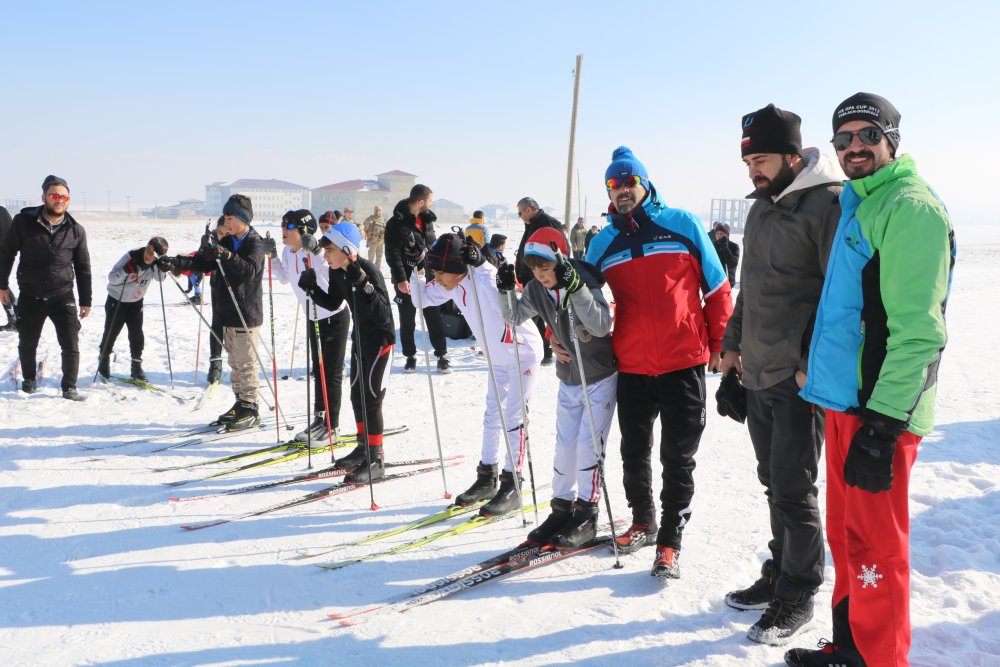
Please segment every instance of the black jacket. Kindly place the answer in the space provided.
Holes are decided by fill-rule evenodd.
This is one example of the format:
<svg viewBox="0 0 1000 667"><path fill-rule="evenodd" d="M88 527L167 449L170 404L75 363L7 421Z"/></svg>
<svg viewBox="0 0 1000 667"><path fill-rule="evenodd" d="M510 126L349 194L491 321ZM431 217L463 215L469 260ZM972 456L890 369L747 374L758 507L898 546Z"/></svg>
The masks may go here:
<svg viewBox="0 0 1000 667"><path fill-rule="evenodd" d="M218 244L234 253L230 259L221 262L225 277L220 273L214 260L206 254L200 254L193 256L192 269L203 272L212 272L211 287L213 303L213 321L220 322L224 327L242 328L243 325L226 286L226 280L231 287L249 328L263 325L262 281L265 258L262 238L252 226L238 249L234 251L234 238L226 235Z"/></svg>
<svg viewBox="0 0 1000 667"><path fill-rule="evenodd" d="M348 279L345 269L329 269L329 292L324 292L317 286L309 290L309 295L318 306L335 311L346 301L354 322L352 333L352 344L362 346L362 349L371 350L395 343L395 326L392 314L391 301L388 295L386 285L380 271L369 261L360 257L356 260L368 278L368 283L375 288L370 292L360 288L355 295L353 286Z"/></svg>
<svg viewBox="0 0 1000 667"><path fill-rule="evenodd" d="M12 219L9 213L5 207L0 206L0 242L1 244L8 230L12 224Z"/></svg>
<svg viewBox="0 0 1000 667"><path fill-rule="evenodd" d="M43 206L25 208L14 217L10 228L0 244L0 289L8 289L10 273L16 256L20 252L20 260L17 271L17 279L22 295L46 299L72 292L74 279L76 280L80 307L92 306L92 285L90 261L85 230L69 213L65 214L64 221L52 231L42 217Z"/></svg>
<svg viewBox="0 0 1000 667"><path fill-rule="evenodd" d="M736 280L736 270L738 265L740 250L739 245L729 240L729 237L723 236L722 238L714 241L713 243L720 260L727 272L731 286L735 286Z"/></svg>
<svg viewBox="0 0 1000 667"><path fill-rule="evenodd" d="M412 268L404 262L404 252L412 236L417 245L416 252L430 248L436 239L433 223L437 217L431 210L421 216L422 232L418 227L416 218L409 210L408 202L405 198L396 204L392 217L386 222L384 241L384 252L394 286L400 282L409 281ZM425 275L428 281L433 279L433 271L427 270ZM420 262L417 267L424 268L424 263Z"/></svg>
<svg viewBox="0 0 1000 667"><path fill-rule="evenodd" d="M539 211L525 226L525 230L515 256L515 269L518 282L523 286L529 281L533 279L533 275L531 270L524 262L524 249L528 238L537 230L546 227L551 227L558 230L562 234L564 233L562 224L557 220L543 211Z"/></svg>

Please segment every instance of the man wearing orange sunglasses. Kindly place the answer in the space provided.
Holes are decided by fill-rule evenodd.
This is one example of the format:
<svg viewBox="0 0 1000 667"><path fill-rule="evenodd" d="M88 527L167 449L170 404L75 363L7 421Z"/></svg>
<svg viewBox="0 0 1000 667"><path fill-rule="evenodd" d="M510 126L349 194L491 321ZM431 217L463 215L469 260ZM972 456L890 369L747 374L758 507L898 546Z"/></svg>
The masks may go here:
<svg viewBox="0 0 1000 667"><path fill-rule="evenodd" d="M617 392L624 486L633 517L632 526L617 538L619 550L629 554L648 544L657 544L652 575L663 580L680 577L679 556L683 527L690 521L695 457L705 425L705 365L711 370L718 368L724 330L733 309L728 278L701 222L693 213L668 207L659 198L643 166L628 147L617 147L604 177L609 197L608 225L592 240L585 260L602 270L616 302L616 319L612 342L619 369ZM663 464L659 529L656 521L651 462L654 423L659 416L661 424L659 459Z"/></svg>
<svg viewBox="0 0 1000 667"><path fill-rule="evenodd" d="M70 193L67 182L61 178L50 175L42 183L42 206L25 208L15 216L11 228L0 245L0 302L8 303L10 299L8 280L16 257L20 252L17 279L21 294L17 304L19 343L18 350L23 376L22 391L30 394L36 390L36 351L45 318L52 320L62 352L62 394L64 398L77 401L84 400L76 388L79 363L78 337L81 326L80 320L90 314L92 291L90 260L85 229L68 212ZM79 318L73 292L75 279L80 301Z"/></svg>

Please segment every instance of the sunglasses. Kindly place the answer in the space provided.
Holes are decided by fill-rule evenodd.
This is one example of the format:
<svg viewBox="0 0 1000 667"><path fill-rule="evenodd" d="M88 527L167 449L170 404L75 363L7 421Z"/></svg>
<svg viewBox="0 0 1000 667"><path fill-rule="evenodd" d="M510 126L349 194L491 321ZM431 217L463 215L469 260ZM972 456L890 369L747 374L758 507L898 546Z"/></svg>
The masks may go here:
<svg viewBox="0 0 1000 667"><path fill-rule="evenodd" d="M70 196L56 193L52 193L47 195L48 198L54 202L62 202L64 203L70 201Z"/></svg>
<svg viewBox="0 0 1000 667"><path fill-rule="evenodd" d="M284 228L290 231L292 230L296 230L299 228L297 223L286 223Z"/></svg>
<svg viewBox="0 0 1000 667"><path fill-rule="evenodd" d="M838 132L834 134L831 141L836 151L845 151L852 145L854 136L857 136L863 144L870 146L879 145L885 133L879 128L875 126L869 126L855 132Z"/></svg>
<svg viewBox="0 0 1000 667"><path fill-rule="evenodd" d="M606 186L608 190L634 187L640 184L642 180L640 176L630 175L628 176L614 177L606 179Z"/></svg>

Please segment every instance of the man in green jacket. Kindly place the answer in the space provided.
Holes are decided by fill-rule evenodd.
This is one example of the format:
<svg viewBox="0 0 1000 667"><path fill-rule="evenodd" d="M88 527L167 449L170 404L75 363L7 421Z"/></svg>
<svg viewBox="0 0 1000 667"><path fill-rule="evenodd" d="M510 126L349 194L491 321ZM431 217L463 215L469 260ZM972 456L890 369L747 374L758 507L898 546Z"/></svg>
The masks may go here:
<svg viewBox="0 0 1000 667"><path fill-rule="evenodd" d="M818 650L794 649L785 654L786 664L796 667L844 665L907 666L910 643L908 482L920 439L932 430L937 369L947 339L944 314L955 257L954 231L946 209L917 171L914 160L908 155L897 157L900 114L887 99L868 93L857 93L838 105L833 117L833 144L848 179L840 197L842 213L827 270L810 349L808 375L802 397L826 408L827 478L827 536L835 568L833 599L833 640Z"/></svg>
<svg viewBox="0 0 1000 667"><path fill-rule="evenodd" d="M747 424L757 461L757 475L766 492L771 528L770 557L763 565L760 578L747 588L727 593L726 604L733 608L766 610L748 632L750 640L776 645L784 644L813 620L813 597L823 581L825 551L816 482L823 440L823 411L798 396L807 370L809 340L823 284L824 274L841 212L838 200L844 175L836 161L814 148L802 148L799 115L770 105L742 117L741 153L755 190L747 197L755 200L746 219L741 288L724 336L721 372L737 371L747 390Z"/></svg>

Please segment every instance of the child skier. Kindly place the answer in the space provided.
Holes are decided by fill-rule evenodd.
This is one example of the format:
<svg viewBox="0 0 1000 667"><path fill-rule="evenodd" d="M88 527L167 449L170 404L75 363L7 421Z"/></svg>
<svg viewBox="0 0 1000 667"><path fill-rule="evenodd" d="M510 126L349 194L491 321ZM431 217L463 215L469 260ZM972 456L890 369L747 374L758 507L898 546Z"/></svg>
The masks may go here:
<svg viewBox="0 0 1000 667"><path fill-rule="evenodd" d="M350 368L351 400L358 433L358 446L349 454L336 462L336 466L351 471L344 480L350 483L364 483L384 478L382 403L386 392L395 340L395 325L392 317L391 304L383 277L371 262L358 256L361 240L360 233L353 223L341 222L330 226L319 242L329 269L328 291L324 291L319 285L315 269L306 269L299 275L298 286L322 308L335 313L345 301L351 312L353 323L351 364Z"/></svg>
<svg viewBox="0 0 1000 667"><path fill-rule="evenodd" d="M411 294L420 291L416 301L424 307L440 305L451 300L457 305L481 345L488 344L499 396L488 382L483 428L481 460L477 470L477 479L469 489L456 497L456 505L469 505L491 496L491 500L482 507L480 513L485 516L496 516L508 513L520 506L517 492L526 446L522 417L522 385L525 405L529 404L542 353L541 336L532 323L517 326L516 331L521 367L517 366L511 328L504 319L497 299L496 268L486 262L483 250L456 234L447 233L438 238L426 255L425 265L435 272L435 279L428 283L416 271L411 277ZM500 484L497 489L501 430L500 410L510 434L511 446L516 442L515 461L507 454L503 471L499 476ZM472 293L472 279L480 297L482 324ZM514 480L513 474L518 474L518 485Z"/></svg>
<svg viewBox="0 0 1000 667"><path fill-rule="evenodd" d="M145 247L128 251L114 266L109 274L107 287L108 295L105 306L105 326L99 348L98 374L105 379L109 378L111 353L117 338L123 326L127 326L131 358L131 378L142 381L147 380L142 368L142 355L144 347L143 320L144 296L152 280L162 281L165 275L156 265L157 259L168 251L167 241L161 237L152 237Z"/></svg>
<svg viewBox="0 0 1000 667"><path fill-rule="evenodd" d="M581 261L570 259L565 238L557 229L545 227L532 234L525 245L524 262L531 268L534 278L526 284L520 298L516 298L514 266L506 264L497 273L499 300L508 321L518 325L539 315L554 334L550 340L557 361L556 374L560 381L558 395L555 454L553 464L551 515L528 535L528 542L534 544L550 543L558 549L575 548L595 538L601 488L600 469L596 452L600 450L602 459L616 404L617 369L609 333L612 321L608 304L602 292L603 278L597 269ZM572 307L581 359L575 358L576 352L571 343L567 301ZM593 442L586 402L590 402L598 444ZM581 361L588 391L584 396L580 372ZM557 257L551 243L558 247L562 257Z"/></svg>

